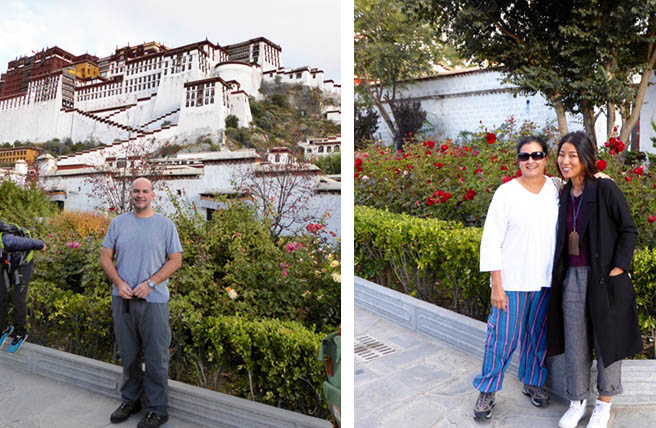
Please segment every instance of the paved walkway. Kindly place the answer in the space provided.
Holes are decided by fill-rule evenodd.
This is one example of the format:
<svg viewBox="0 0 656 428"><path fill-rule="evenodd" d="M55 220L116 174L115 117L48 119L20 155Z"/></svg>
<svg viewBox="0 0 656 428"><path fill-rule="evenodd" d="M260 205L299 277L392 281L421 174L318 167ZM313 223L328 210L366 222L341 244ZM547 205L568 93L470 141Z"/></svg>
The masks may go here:
<svg viewBox="0 0 656 428"><path fill-rule="evenodd" d="M79 428L112 427L136 427L144 411L132 416L126 421L118 425L110 423L109 416L119 403L117 400L44 377L16 371L5 365L0 364L0 428ZM166 428L199 427L191 423L170 417L169 422L162 426Z"/></svg>
<svg viewBox="0 0 656 428"><path fill-rule="evenodd" d="M512 373L505 377L503 390L497 394L497 403L491 421L479 422L473 421L473 405L478 395L471 383L473 378L480 370L481 362L434 339L411 331L356 305L354 315L356 346L360 336L367 335L396 351L365 361L356 354L354 361L355 428L387 428L502 427L525 427L536 428L557 427L558 420L568 406L565 402L553 399L550 406L542 409L534 407L521 392L521 384ZM615 428L645 428L654 426L656 418L656 403L651 407L613 408L614 420L611 426ZM585 427L591 410L590 405L587 416L580 422L579 427Z"/></svg>

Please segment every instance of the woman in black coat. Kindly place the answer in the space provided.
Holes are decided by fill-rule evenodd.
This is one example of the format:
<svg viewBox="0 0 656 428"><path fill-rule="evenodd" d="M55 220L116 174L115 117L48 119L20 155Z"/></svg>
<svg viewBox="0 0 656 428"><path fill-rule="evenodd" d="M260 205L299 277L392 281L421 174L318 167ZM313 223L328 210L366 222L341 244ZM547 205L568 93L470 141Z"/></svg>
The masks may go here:
<svg viewBox="0 0 656 428"><path fill-rule="evenodd" d="M642 344L636 308L635 293L628 272L637 236L637 231L624 196L615 183L607 179L596 179L592 176L596 171L596 148L586 134L581 131L567 134L559 141L557 163L561 176L568 181L561 193L552 284L552 292L548 318L548 355L565 354L567 373L567 392L571 402L568 410L558 423L560 428L574 428L585 414L589 384L592 357L591 348L595 349L598 371L597 386L600 394L587 428L606 427L610 416L610 396L621 393L621 359L642 351Z"/></svg>

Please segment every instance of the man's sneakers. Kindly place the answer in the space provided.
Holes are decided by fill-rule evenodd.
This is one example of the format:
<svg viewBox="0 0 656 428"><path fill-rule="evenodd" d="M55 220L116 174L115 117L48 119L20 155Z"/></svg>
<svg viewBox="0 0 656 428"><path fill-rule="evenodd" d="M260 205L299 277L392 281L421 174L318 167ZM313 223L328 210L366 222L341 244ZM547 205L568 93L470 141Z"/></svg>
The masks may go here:
<svg viewBox="0 0 656 428"><path fill-rule="evenodd" d="M0 337L0 346L4 345L5 342L8 337L10 336L14 329L13 325L11 325L5 329L2 333Z"/></svg>
<svg viewBox="0 0 656 428"><path fill-rule="evenodd" d="M144 416L139 423L137 427L140 428L155 428L159 427L168 421L168 414L162 415L151 412L147 412Z"/></svg>
<svg viewBox="0 0 656 428"><path fill-rule="evenodd" d="M573 428L577 427L579 421L585 415L586 409L587 400L583 399L585 400L579 401L571 401L568 409L564 415L560 419L558 424L559 428Z"/></svg>
<svg viewBox="0 0 656 428"><path fill-rule="evenodd" d="M9 354L10 353L16 353L20 348L27 338L28 334L27 333L19 337L18 335L14 337L8 349Z"/></svg>
<svg viewBox="0 0 656 428"><path fill-rule="evenodd" d="M549 403L549 396L545 390L539 386L535 386L524 384L523 388L522 393L530 398L532 404L537 407L546 407Z"/></svg>
<svg viewBox="0 0 656 428"><path fill-rule="evenodd" d="M607 403L596 399L595 407L588 423L587 428L607 428L608 423L611 417L611 403Z"/></svg>
<svg viewBox="0 0 656 428"><path fill-rule="evenodd" d="M126 403L124 402L111 414L110 419L111 423L120 423L126 420L133 414L138 413L141 409L141 402L138 400L132 403Z"/></svg>
<svg viewBox="0 0 656 428"><path fill-rule="evenodd" d="M476 402L474 410L474 420L483 420L491 418L491 412L495 405L495 393L493 392L487 393L481 392Z"/></svg>

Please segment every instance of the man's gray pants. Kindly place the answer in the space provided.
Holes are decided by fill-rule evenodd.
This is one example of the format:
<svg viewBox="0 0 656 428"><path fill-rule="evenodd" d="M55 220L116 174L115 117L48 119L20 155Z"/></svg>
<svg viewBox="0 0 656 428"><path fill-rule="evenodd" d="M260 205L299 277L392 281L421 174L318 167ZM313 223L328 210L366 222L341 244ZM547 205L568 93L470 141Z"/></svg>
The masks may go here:
<svg viewBox="0 0 656 428"><path fill-rule="evenodd" d="M144 396L144 403L147 410L159 414L168 414L168 385L169 347L171 340L171 336L169 324L169 303L148 303L142 300L127 300L117 296L112 297L112 310L115 334L119 349L123 369L122 384L120 390L123 401L129 403L135 402ZM146 369L144 374L141 365L141 354L142 350Z"/></svg>
<svg viewBox="0 0 656 428"><path fill-rule="evenodd" d="M591 365L592 361L591 342L594 346L597 358L597 388L600 395L607 396L616 395L622 393L621 376L621 361L617 361L604 368L596 339L595 340L587 312L586 296L589 267L569 267L563 286L563 294L562 301L564 318L565 340L565 355L567 375L567 396L572 401L579 401L587 398L589 393Z"/></svg>

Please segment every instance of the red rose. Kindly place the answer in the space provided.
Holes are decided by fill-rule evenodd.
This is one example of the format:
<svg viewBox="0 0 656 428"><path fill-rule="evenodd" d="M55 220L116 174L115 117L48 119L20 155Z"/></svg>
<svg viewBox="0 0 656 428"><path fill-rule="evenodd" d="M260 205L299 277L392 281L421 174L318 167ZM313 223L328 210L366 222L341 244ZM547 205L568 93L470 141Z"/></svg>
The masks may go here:
<svg viewBox="0 0 656 428"><path fill-rule="evenodd" d="M507 171L508 169L508 167L504 165L503 165L499 168L503 171Z"/></svg>
<svg viewBox="0 0 656 428"><path fill-rule="evenodd" d="M449 193L445 193L444 196L441 197L440 201L441 203L445 203L452 195Z"/></svg>
<svg viewBox="0 0 656 428"><path fill-rule="evenodd" d="M470 189L466 191L466 193L463 198L465 200L473 200L476 194L476 193L474 190Z"/></svg>
<svg viewBox="0 0 656 428"><path fill-rule="evenodd" d="M430 156L431 155L431 151L430 150L426 150L426 155Z"/></svg>
<svg viewBox="0 0 656 428"><path fill-rule="evenodd" d="M496 139L496 135L493 133L486 132L486 140L488 144L492 144L495 143Z"/></svg>
<svg viewBox="0 0 656 428"><path fill-rule="evenodd" d="M428 140L424 142L423 145L430 148L430 149L434 149L436 143L433 141Z"/></svg>
<svg viewBox="0 0 656 428"><path fill-rule="evenodd" d="M521 169L520 171L519 168L514 176L514 178L521 177L522 175Z"/></svg>
<svg viewBox="0 0 656 428"><path fill-rule="evenodd" d="M426 200L426 204L427 206L431 206L435 204L436 202L437 201L433 200L432 196L430 197Z"/></svg>
<svg viewBox="0 0 656 428"><path fill-rule="evenodd" d="M654 223L655 220L656 222L656 217L654 215L650 215L648 218L648 223Z"/></svg>
<svg viewBox="0 0 656 428"><path fill-rule="evenodd" d="M625 148L625 144L620 140L618 140L617 143L616 147L617 153L618 153L622 152Z"/></svg>
<svg viewBox="0 0 656 428"><path fill-rule="evenodd" d="M634 169L633 173L639 176L645 175L644 174L644 166L640 166Z"/></svg>
<svg viewBox="0 0 656 428"><path fill-rule="evenodd" d="M601 171L605 170L607 166L607 162L604 160L600 160L602 159L598 160L596 164L599 171Z"/></svg>
<svg viewBox="0 0 656 428"><path fill-rule="evenodd" d="M502 180L504 184L505 183L506 183L512 180L513 178L508 176L504 176Z"/></svg>
<svg viewBox="0 0 656 428"><path fill-rule="evenodd" d="M443 166L443 164L439 162L435 162L434 165L434 166L438 168L442 168Z"/></svg>
<svg viewBox="0 0 656 428"><path fill-rule="evenodd" d="M362 166L363 162L361 158L356 158L355 161L355 165L356 169L358 172L362 172Z"/></svg>
<svg viewBox="0 0 656 428"><path fill-rule="evenodd" d="M448 150L448 145L446 144L442 144L441 147L441 151L444 152L447 150Z"/></svg>
<svg viewBox="0 0 656 428"><path fill-rule="evenodd" d="M427 184L431 184L431 180L429 178L426 182Z"/></svg>
<svg viewBox="0 0 656 428"><path fill-rule="evenodd" d="M625 179L628 183L629 182L633 179L629 176L626 176Z"/></svg>
<svg viewBox="0 0 656 428"><path fill-rule="evenodd" d="M480 166L474 171L474 175L478 173L481 173L482 171L481 167Z"/></svg>

